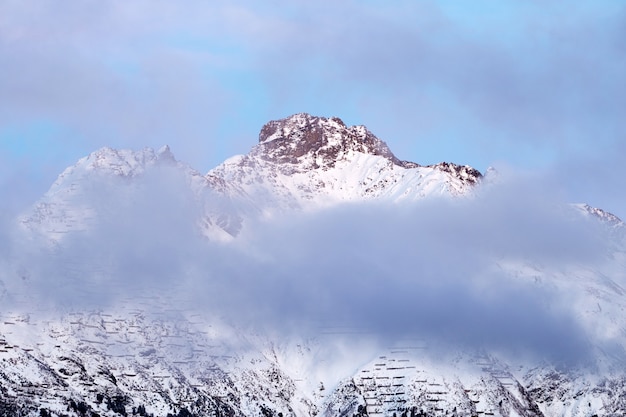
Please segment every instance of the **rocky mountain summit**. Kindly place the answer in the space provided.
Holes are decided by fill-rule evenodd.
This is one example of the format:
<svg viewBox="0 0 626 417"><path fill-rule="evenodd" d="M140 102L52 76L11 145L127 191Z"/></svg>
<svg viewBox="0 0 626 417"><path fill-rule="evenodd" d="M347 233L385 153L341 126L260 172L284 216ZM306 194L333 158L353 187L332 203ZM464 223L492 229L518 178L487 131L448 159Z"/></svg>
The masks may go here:
<svg viewBox="0 0 626 417"><path fill-rule="evenodd" d="M289 164L299 171L308 171L318 169L327 170L334 167L338 162L350 159L354 153L358 153L381 157L387 160L395 166L408 169L421 167L418 163L398 159L384 142L371 133L365 126L355 126L347 127L342 120L336 117L327 119L302 113L288 118L269 122L263 127L259 136L259 145L253 150L252 154L262 159L285 165ZM468 166L461 166L454 164L443 162L439 164L427 166L452 174L461 181L468 184L476 184L482 176L479 171Z"/></svg>
<svg viewBox="0 0 626 417"><path fill-rule="evenodd" d="M448 196L463 195L482 179L481 173L473 168L445 162L430 166L421 166L417 163L399 160L391 151L386 144L362 126L347 127L340 119L315 117L307 114L297 114L288 118L267 123L261 130L258 144L246 155L235 156L212 170L207 174L235 184L246 192L262 212L272 211L271 207L282 207L307 209L332 205L342 202L380 199L395 201L420 199L431 195Z"/></svg>

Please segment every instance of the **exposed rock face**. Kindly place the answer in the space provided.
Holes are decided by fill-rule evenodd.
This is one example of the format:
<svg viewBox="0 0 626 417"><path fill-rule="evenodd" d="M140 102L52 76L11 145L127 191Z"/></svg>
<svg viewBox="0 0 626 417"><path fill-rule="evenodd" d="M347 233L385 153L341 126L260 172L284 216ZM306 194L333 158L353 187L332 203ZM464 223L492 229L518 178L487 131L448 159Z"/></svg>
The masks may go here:
<svg viewBox="0 0 626 417"><path fill-rule="evenodd" d="M444 162L436 164L427 166L449 173L460 180L468 184L477 184L483 176L479 171L467 165L459 165L452 163Z"/></svg>
<svg viewBox="0 0 626 417"><path fill-rule="evenodd" d="M301 164L300 170L305 170L334 167L336 162L341 159L350 151L384 157L397 165L415 167L419 165L411 163L404 163L396 158L386 144L371 133L363 126L355 126L347 127L342 120L336 117L328 119L301 113L288 118L269 122L262 129L259 136L259 144L253 153L262 158L276 163L291 164Z"/></svg>
<svg viewBox="0 0 626 417"><path fill-rule="evenodd" d="M280 164L298 165L295 169L300 172L320 168L324 170L335 167L337 162L349 158L351 153L358 153L381 157L389 161L395 166L403 168L416 168L421 167L418 163L400 160L394 155L385 142L379 139L364 126L346 126L342 120L336 117L327 118L312 116L305 113L300 113L284 119L268 122L261 130L259 137L259 143L251 153L262 159ZM462 166L445 162L439 164L428 166L453 175L462 181L474 184L478 182L482 176L479 171L468 166Z"/></svg>

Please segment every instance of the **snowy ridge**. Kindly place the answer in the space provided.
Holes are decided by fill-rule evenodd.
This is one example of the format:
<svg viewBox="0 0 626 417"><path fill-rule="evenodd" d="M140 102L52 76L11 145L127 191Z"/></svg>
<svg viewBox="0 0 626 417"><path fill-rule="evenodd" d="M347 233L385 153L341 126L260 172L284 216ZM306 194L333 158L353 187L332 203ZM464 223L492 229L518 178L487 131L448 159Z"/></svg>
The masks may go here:
<svg viewBox="0 0 626 417"><path fill-rule="evenodd" d="M43 236L55 243L61 242L67 234L74 232L87 232L105 220L114 221L120 207L145 204L153 194L170 191L173 196L182 195L189 200L185 202L190 215L194 215L199 232L213 240L228 240L238 233L242 224L241 210L232 203L233 197L239 196L238 202L246 201L237 187L213 176L204 176L175 159L167 145L157 151L147 148L138 151L103 148L81 159L74 165L68 168L59 176L50 189L34 207L31 213L22 216L21 223L28 229Z"/></svg>
<svg viewBox="0 0 626 417"><path fill-rule="evenodd" d="M584 203L579 203L577 204L573 204L574 207L579 210L583 214L592 216L599 219L604 222L604 223L616 228L624 228L624 222L620 218L613 214L599 208L596 208Z"/></svg>

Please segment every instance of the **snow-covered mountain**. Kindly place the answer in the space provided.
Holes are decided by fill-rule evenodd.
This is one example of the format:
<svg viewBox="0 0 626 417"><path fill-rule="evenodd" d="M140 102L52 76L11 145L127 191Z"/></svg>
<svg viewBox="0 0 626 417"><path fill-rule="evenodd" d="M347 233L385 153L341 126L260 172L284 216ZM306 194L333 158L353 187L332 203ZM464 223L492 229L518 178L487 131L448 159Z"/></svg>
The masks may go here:
<svg viewBox="0 0 626 417"><path fill-rule="evenodd" d="M421 166L416 163L399 160L383 142L362 126L347 127L340 119L315 117L305 114L297 114L288 118L267 123L262 129L259 138L259 144L248 154L233 157L209 172L208 176L215 176L240 186L264 211L278 206L282 208L299 208L322 207L348 201L361 201L371 199L385 199L393 201L418 199L433 195L455 195L464 194L482 178L481 173L473 168L444 162L433 166Z"/></svg>
<svg viewBox="0 0 626 417"><path fill-rule="evenodd" d="M115 219L115 211L120 201L134 206L145 194L155 192L154 188L171 187L178 193L184 193L193 207L198 225L206 237L220 240L238 235L246 218L269 216L296 208L304 210L328 206L342 202L384 199L394 201L418 199L433 195L462 195L482 179L480 172L472 168L444 162L433 166L423 166L397 159L386 145L363 126L348 127L339 119L314 117L307 114L297 114L286 119L270 122L262 128L258 144L246 155L234 156L204 175L175 159L168 147L155 151L151 149L136 151L103 148L82 159L64 171L31 212L21 220L28 228L59 242L69 232L87 230L104 217Z"/></svg>
<svg viewBox="0 0 626 417"><path fill-rule="evenodd" d="M491 259L480 271L498 281L480 280L466 296L502 310L487 308L478 328L511 335L517 345L542 346L541 339L560 344L547 352L577 350L575 365L551 356L525 355L525 348L507 350L490 343L442 347L442 341L414 332L372 334L374 330L324 321L306 329L284 325L278 330L238 318L237 310L273 308L288 321L290 289L274 282L283 273L320 305L340 303L343 298L317 292L309 281L317 273L363 274L364 269L381 270L382 279L372 283L372 276L336 278L347 280L346 298L373 285L351 314L367 317L366 311L393 311L377 329L411 323L410 311L443 316L455 306L418 308L428 294L401 294L402 289L435 289L437 282L413 287L402 282L425 279L427 265L401 269L403 277L387 276L397 271L385 264L409 252L406 241L422 250L437 239L423 231L413 240L402 240L402 251L366 252L365 258L331 242L337 235L320 244L344 249L347 267L310 268L342 258L329 256L298 267L298 261L270 264L267 258L295 256L284 249L297 244L297 234L276 253L247 241L256 227L273 229L292 214L324 213L373 203L401 214L406 208L443 198L446 207L476 198L483 176L472 167L445 163L427 166L398 159L386 144L362 126L347 127L341 120L299 114L264 125L257 145L246 155L232 157L204 175L176 160L169 149L131 151L102 148L65 170L39 202L19 219L18 243L32 248L22 253L17 249L0 263L0 416L431 416L581 417L626 415L626 256L623 222L610 213L582 204L561 207L565 225L589 224L589 233L570 234L572 239L595 236L594 231L613 241L595 253L551 262L531 251L487 251ZM272 307L224 292L259 290L283 291L286 297L268 297L268 303L285 302L285 306ZM575 341L541 333L541 328L559 331L558 327L532 323L539 318L574 328L581 337ZM528 318L516 318L523 310L508 313L506 302L530 296ZM450 247L466 252L481 239L466 235L467 241ZM448 253L444 262L466 266L460 253ZM516 295L497 294L497 288L514 288ZM570 235L550 241L548 246L566 242ZM416 254L415 259L425 263L429 255ZM473 217L460 218L466 224L479 221ZM446 320L472 323L454 315ZM469 272L455 284L472 279ZM299 225L317 219L306 216ZM222 304L238 304L224 311ZM386 243L370 242L375 249Z"/></svg>

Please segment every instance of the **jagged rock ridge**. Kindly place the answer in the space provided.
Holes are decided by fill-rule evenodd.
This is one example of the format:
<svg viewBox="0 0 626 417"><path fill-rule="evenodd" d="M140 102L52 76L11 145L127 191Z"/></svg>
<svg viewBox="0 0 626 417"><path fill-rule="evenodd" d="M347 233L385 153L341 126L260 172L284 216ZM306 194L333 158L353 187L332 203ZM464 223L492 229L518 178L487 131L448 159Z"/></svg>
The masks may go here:
<svg viewBox="0 0 626 417"><path fill-rule="evenodd" d="M402 161L395 157L387 145L362 126L347 127L342 120L336 117L328 118L315 117L302 113L288 118L269 122L262 128L259 137L259 145L254 152L262 158L277 163L299 164L302 170L333 167L349 150L383 157L402 167L418 167L418 164ZM312 155L312 164L302 164L302 157Z"/></svg>
<svg viewBox="0 0 626 417"><path fill-rule="evenodd" d="M417 168L421 166L417 163L398 159L384 142L371 133L365 126L346 126L342 120L336 117L327 118L317 117L304 113L300 113L284 119L268 122L261 130L259 137L259 144L253 153L263 159L278 163L299 165L299 170L324 169L333 168L337 162L347 157L350 152L356 152L383 157L398 167L407 168ZM427 166L436 168L454 175L458 178L469 183L477 183L483 175L479 171L470 167L443 162L439 164Z"/></svg>

